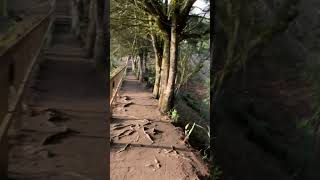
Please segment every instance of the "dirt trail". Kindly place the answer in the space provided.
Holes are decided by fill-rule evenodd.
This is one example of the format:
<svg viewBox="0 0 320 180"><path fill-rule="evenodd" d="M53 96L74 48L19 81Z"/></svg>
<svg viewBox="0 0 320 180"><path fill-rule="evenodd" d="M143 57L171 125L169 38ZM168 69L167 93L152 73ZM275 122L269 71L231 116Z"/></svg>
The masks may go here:
<svg viewBox="0 0 320 180"><path fill-rule="evenodd" d="M204 179L208 175L208 171L207 167L196 152L190 147L183 142L183 133L181 129L175 127L167 120L162 117L157 108L157 100L153 99L151 91L145 88L145 85L138 82L129 67L128 74L120 92L120 96L117 100L113 112L113 119L110 125L111 129L111 166L111 180L125 180L123 179L137 180L151 179L156 180L183 180Z"/></svg>
<svg viewBox="0 0 320 180"><path fill-rule="evenodd" d="M34 83L28 89L27 98L26 102L29 108L27 113L22 114L20 119L16 119L13 126L16 130L14 136L10 136L9 178L16 180L90 180L106 180L107 157L106 118L105 106L106 102L106 96L104 83L98 77L91 60L84 58L84 51L79 40L78 40L70 33L70 22L67 24L65 19L60 22L57 18L52 46L45 52L45 61L41 65L39 74Z"/></svg>

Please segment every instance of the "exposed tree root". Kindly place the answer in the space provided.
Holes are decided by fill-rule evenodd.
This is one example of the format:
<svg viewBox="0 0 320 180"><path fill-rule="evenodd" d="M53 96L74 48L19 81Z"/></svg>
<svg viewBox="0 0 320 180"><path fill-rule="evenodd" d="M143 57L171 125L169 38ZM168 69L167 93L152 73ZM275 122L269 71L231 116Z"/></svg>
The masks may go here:
<svg viewBox="0 0 320 180"><path fill-rule="evenodd" d="M129 102L125 104L124 103L123 107L127 107L135 103L131 102Z"/></svg>
<svg viewBox="0 0 320 180"><path fill-rule="evenodd" d="M130 125L120 125L113 128L112 130L119 130L127 127L131 127L131 129L133 125L134 126L133 124L128 124Z"/></svg>
<svg viewBox="0 0 320 180"><path fill-rule="evenodd" d="M60 142L61 140L62 139L67 137L73 134L79 134L79 132L73 130L67 127L64 127L63 130L56 132L48 136L47 136L42 140L41 145L55 144Z"/></svg>
<svg viewBox="0 0 320 180"><path fill-rule="evenodd" d="M116 152L119 153L125 151L130 145L130 143L127 144L122 148L118 151Z"/></svg>
<svg viewBox="0 0 320 180"><path fill-rule="evenodd" d="M158 170L161 166L159 161L154 155L154 160L156 164L156 168L157 166Z"/></svg>
<svg viewBox="0 0 320 180"><path fill-rule="evenodd" d="M143 127L143 131L146 136L149 141L150 139L150 141L153 145L154 142L150 135L146 132L145 127Z"/></svg>
<svg viewBox="0 0 320 180"><path fill-rule="evenodd" d="M135 142L138 142L140 137L140 135L137 135L137 139L136 137Z"/></svg>

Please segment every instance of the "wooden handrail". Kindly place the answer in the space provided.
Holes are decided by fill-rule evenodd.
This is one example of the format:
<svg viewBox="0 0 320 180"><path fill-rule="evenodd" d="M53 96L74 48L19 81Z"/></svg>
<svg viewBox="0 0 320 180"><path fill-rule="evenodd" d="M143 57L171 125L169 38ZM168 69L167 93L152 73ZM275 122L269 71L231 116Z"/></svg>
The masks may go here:
<svg viewBox="0 0 320 180"><path fill-rule="evenodd" d="M10 104L9 105L8 109L8 113L5 117L3 122L0 123L0 141L6 133L7 129L10 124L9 120L10 122L12 114L11 116L10 114L15 112L17 108L17 104L18 105L24 91L25 85L29 78L33 67L37 57L40 53L40 51L42 47L45 40L45 37L41 43L40 49L38 49L38 51L32 61L27 70L25 74L25 76L21 83L21 85L18 90L15 100ZM40 27L42 24L43 23L50 18L53 13L53 11L52 9L49 13L25 33L22 37L18 38L12 46L8 47L6 51L5 51L1 52L0 57L5 55L6 52L7 52L29 35L30 33L38 27ZM44 35L44 37L49 33L48 32L50 25L50 23L47 30L47 31ZM7 119L7 123L6 121Z"/></svg>
<svg viewBox="0 0 320 180"><path fill-rule="evenodd" d="M111 77L110 75L110 90L111 94L110 101L110 107L113 107L111 106L116 97L121 86L124 78L125 78L127 69L128 61L128 59L126 63L123 67L116 68L115 73L112 73ZM119 77L121 78L116 78ZM115 85L115 90L114 88Z"/></svg>
<svg viewBox="0 0 320 180"><path fill-rule="evenodd" d="M41 18L41 19L34 24L29 28L20 36L11 44L7 46L2 49L0 49L0 57L2 56L8 51L13 48L29 34L40 25L46 20L51 17L51 16L54 12L55 6L55 1L57 0L52 0L52 7L49 13Z"/></svg>
<svg viewBox="0 0 320 180"><path fill-rule="evenodd" d="M115 69L112 73L110 77L110 80L114 79L118 74L119 76L119 72L120 74L124 69L125 67L126 69L126 65L119 67Z"/></svg>
<svg viewBox="0 0 320 180"><path fill-rule="evenodd" d="M0 160L0 179L5 179L7 175L8 161L8 130L12 121L19 110L19 106L21 103L25 88L30 78L37 60L50 32L53 21L53 13L55 9L55 0L53 0L50 12L33 25L21 36L12 43L0 50L0 63L2 63L1 71L2 69L3 71L0 78L2 84L1 101L3 102L8 101L9 93L9 87L12 86L17 90L11 102L6 103L2 103L0 121L0 151L1 155ZM11 70L13 74L13 79L11 79Z"/></svg>

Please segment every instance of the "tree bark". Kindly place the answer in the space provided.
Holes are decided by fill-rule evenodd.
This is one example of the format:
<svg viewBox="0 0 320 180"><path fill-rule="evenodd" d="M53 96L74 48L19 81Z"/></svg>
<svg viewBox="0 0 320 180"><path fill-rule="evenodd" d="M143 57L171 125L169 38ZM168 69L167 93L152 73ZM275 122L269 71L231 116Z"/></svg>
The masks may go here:
<svg viewBox="0 0 320 180"><path fill-rule="evenodd" d="M95 14L96 6L96 2L95 0L91 0L90 2L89 13L89 22L87 34L86 39L86 45L85 49L86 51L86 56L88 57L92 57L94 53L94 49L96 34L96 16L95 18L96 12Z"/></svg>
<svg viewBox="0 0 320 180"><path fill-rule="evenodd" d="M147 68L146 64L148 56L148 53L146 49L143 54L143 74L144 76L147 72Z"/></svg>
<svg viewBox="0 0 320 180"><path fill-rule="evenodd" d="M170 36L170 49L169 72L167 84L163 93L163 97L162 101L160 105L160 110L163 114L164 113L168 112L173 106L174 94L175 82L177 71L177 63L178 55L177 51L178 51L177 31L177 20L175 14L172 18L172 24Z"/></svg>
<svg viewBox="0 0 320 180"><path fill-rule="evenodd" d="M96 30L95 49L94 55L95 64L97 71L101 72L102 73L106 72L108 70L105 69L107 64L109 65L111 63L107 62L107 58L110 56L106 57L106 53L110 53L109 52L105 52L105 48L109 43L106 42L106 34L108 34L106 29L105 28L109 27L104 22L108 20L104 20L104 9L105 1L103 0L97 0L96 9Z"/></svg>
<svg viewBox="0 0 320 180"><path fill-rule="evenodd" d="M135 62L134 60L135 66L135 76L138 77L139 71L139 60L137 56L135 56Z"/></svg>
<svg viewBox="0 0 320 180"><path fill-rule="evenodd" d="M143 82L143 72L144 74L143 69L143 65L144 57L143 52L140 52L139 55L138 69L139 68L138 78L140 82Z"/></svg>
<svg viewBox="0 0 320 180"><path fill-rule="evenodd" d="M160 88L161 68L161 64L162 60L161 59L162 57L161 50L158 45L157 39L156 39L155 35L151 35L153 47L154 52L155 56L155 81L153 89L153 97L157 99L159 98L160 94Z"/></svg>
<svg viewBox="0 0 320 180"><path fill-rule="evenodd" d="M89 17L90 9L91 0L82 0L82 12L83 12L82 16L85 17Z"/></svg>
<svg viewBox="0 0 320 180"><path fill-rule="evenodd" d="M71 28L72 32L77 36L75 37L80 37L80 16L79 7L80 1L78 0L73 0L71 1L72 5L71 4L72 23Z"/></svg>
<svg viewBox="0 0 320 180"><path fill-rule="evenodd" d="M132 65L132 71L135 72L136 68L135 64L135 60L134 55L131 59Z"/></svg>
<svg viewBox="0 0 320 180"><path fill-rule="evenodd" d="M140 62L139 56L136 56L135 59L135 66L136 68L135 75L138 79L139 77L140 70L139 65L139 60Z"/></svg>
<svg viewBox="0 0 320 180"><path fill-rule="evenodd" d="M164 91L166 88L168 79L169 69L170 48L170 38L168 38L164 40L163 54L162 59L161 69L160 80L160 95L159 102L159 106L160 108L163 100L164 95Z"/></svg>
<svg viewBox="0 0 320 180"><path fill-rule="evenodd" d="M7 16L7 0L0 0L0 16Z"/></svg>

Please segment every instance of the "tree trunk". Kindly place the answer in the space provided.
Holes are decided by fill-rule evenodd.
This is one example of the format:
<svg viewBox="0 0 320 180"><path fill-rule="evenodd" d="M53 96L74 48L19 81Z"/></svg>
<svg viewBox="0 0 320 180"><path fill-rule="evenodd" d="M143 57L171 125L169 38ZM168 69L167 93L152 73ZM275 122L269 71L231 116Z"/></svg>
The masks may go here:
<svg viewBox="0 0 320 180"><path fill-rule="evenodd" d="M143 66L144 56L142 51L140 54L139 52L139 62L138 67L139 69L138 78L140 82L143 82Z"/></svg>
<svg viewBox="0 0 320 180"><path fill-rule="evenodd" d="M95 65L98 70L102 70L102 66L100 65L104 64L102 62L103 59L102 59L104 55L104 48L103 43L104 43L102 27L99 27L99 29L97 25L97 30L95 44L94 60Z"/></svg>
<svg viewBox="0 0 320 180"><path fill-rule="evenodd" d="M136 69L135 62L135 58L133 57L131 58L132 66L132 70L134 73Z"/></svg>
<svg viewBox="0 0 320 180"><path fill-rule="evenodd" d="M148 57L148 52L145 50L143 54L143 74L144 76L147 72L146 62Z"/></svg>
<svg viewBox="0 0 320 180"><path fill-rule="evenodd" d="M135 66L136 68L135 75L138 79L139 75L140 72L138 71L140 70L139 67L139 62L140 60L136 55L135 60Z"/></svg>
<svg viewBox="0 0 320 180"><path fill-rule="evenodd" d="M167 85L169 69L170 48L170 42L169 38L168 38L164 40L163 54L162 59L161 69L160 80L160 94L159 105L161 108L161 106L163 99L164 95L164 91Z"/></svg>
<svg viewBox="0 0 320 180"><path fill-rule="evenodd" d="M0 16L7 16L7 0L0 0Z"/></svg>
<svg viewBox="0 0 320 180"><path fill-rule="evenodd" d="M137 77L137 74L139 70L137 64L138 66L138 60L137 56L134 57L134 61L135 71L134 72Z"/></svg>
<svg viewBox="0 0 320 180"><path fill-rule="evenodd" d="M163 93L163 97L162 101L160 105L160 110L163 114L164 113L168 112L173 106L174 94L175 82L177 71L177 65L178 55L177 51L178 51L177 31L177 21L176 16L173 16L172 21L170 44L170 52L169 69L169 73L168 78L167 85L164 92Z"/></svg>
<svg viewBox="0 0 320 180"><path fill-rule="evenodd" d="M92 57L94 53L94 49L96 34L96 16L95 18L96 12L95 13L96 7L96 5L95 0L91 0L90 2L89 13L89 21L88 30L86 38L86 45L85 49L87 54L85 55L88 57Z"/></svg>
<svg viewBox="0 0 320 180"><path fill-rule="evenodd" d="M153 48L155 56L155 81L153 89L153 97L157 99L159 98L160 94L160 85L161 63L162 54L161 53L160 54L161 50L157 44L158 44L157 40L155 36L156 35L151 35L152 39Z"/></svg>
<svg viewBox="0 0 320 180"><path fill-rule="evenodd" d="M89 4L86 4L86 0L78 0L78 9L80 22L86 20L84 19L88 17L87 10L89 6Z"/></svg>
<svg viewBox="0 0 320 180"><path fill-rule="evenodd" d="M107 33L104 28L105 28L109 27L106 25L107 27L104 27L105 24L104 19L104 7L105 1L103 0L97 0L96 9L96 31L95 50L94 55L96 69L100 72L102 73L106 72L106 64L110 64L107 60L106 54L105 49L106 44L110 44L105 41L106 38L106 35Z"/></svg>
<svg viewBox="0 0 320 180"><path fill-rule="evenodd" d="M89 12L90 14L90 8L91 0L82 0L82 7L83 11L82 9L83 13L84 18L85 17L89 17L90 16Z"/></svg>
<svg viewBox="0 0 320 180"><path fill-rule="evenodd" d="M136 55L134 61L135 67L135 71L134 72L136 77L138 77L139 72L139 68L138 63L139 60Z"/></svg>
<svg viewBox="0 0 320 180"><path fill-rule="evenodd" d="M71 6L72 10L71 8L72 22L71 29L74 34L78 37L80 37L80 16L79 7L80 1L78 0L72 0L71 2L72 4Z"/></svg>

